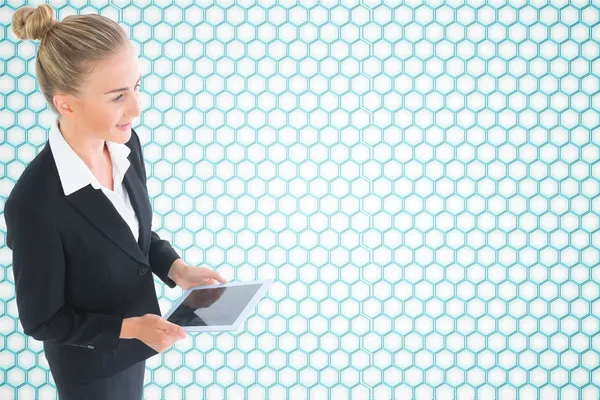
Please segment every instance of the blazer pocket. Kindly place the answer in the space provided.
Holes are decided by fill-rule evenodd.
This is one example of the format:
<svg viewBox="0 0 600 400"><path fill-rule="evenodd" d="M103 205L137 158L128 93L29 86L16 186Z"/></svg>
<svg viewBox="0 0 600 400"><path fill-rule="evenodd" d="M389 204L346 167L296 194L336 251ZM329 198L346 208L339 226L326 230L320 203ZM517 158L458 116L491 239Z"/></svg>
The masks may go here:
<svg viewBox="0 0 600 400"><path fill-rule="evenodd" d="M105 376L110 371L112 362L114 357L85 345L75 345L71 344L69 345L61 346L60 359L61 369L64 369L72 379L82 383L88 383L100 377Z"/></svg>

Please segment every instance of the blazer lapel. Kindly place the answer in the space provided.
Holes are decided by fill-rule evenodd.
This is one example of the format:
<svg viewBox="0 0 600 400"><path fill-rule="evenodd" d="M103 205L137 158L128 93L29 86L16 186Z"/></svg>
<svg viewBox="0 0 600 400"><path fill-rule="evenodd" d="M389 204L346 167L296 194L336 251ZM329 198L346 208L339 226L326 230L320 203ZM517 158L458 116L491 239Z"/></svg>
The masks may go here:
<svg viewBox="0 0 600 400"><path fill-rule="evenodd" d="M140 247L136 242L132 234L128 225L115 208L109 199L99 190L94 189L91 185L88 185L64 198L73 206L98 229L102 232L117 245L134 258L143 263L148 263Z"/></svg>
<svg viewBox="0 0 600 400"><path fill-rule="evenodd" d="M129 195L132 206L138 219L139 231L137 244L128 225L115 208L111 201L100 191L88 185L64 198L95 226L117 245L131 256L141 262L149 263L145 255L148 254L151 231L151 224L152 212L146 189L134 170L133 151L131 151L128 157L130 164L124 176L123 183Z"/></svg>
<svg viewBox="0 0 600 400"><path fill-rule="evenodd" d="M137 175L134 170L132 158L133 150L128 157L130 162L130 166L126 172L123 179L123 183L128 194L133 208L138 218L139 226L138 245L143 255L148 254L151 234L151 226L152 212L147 191L141 180Z"/></svg>

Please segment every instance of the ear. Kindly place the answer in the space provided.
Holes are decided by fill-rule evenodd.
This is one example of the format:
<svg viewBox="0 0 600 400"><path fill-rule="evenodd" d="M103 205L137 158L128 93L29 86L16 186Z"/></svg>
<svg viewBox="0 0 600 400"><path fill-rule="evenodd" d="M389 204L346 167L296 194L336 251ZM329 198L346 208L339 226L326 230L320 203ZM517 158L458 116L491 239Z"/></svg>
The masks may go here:
<svg viewBox="0 0 600 400"><path fill-rule="evenodd" d="M73 97L65 94L60 93L53 96L53 101L55 106L59 113L64 116L71 116L74 114L73 103L74 101Z"/></svg>

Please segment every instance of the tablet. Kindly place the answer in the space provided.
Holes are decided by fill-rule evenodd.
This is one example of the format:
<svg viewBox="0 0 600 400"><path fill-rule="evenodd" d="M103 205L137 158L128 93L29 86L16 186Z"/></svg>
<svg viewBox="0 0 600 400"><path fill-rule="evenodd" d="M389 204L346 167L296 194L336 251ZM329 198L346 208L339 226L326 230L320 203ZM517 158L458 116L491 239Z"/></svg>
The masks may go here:
<svg viewBox="0 0 600 400"><path fill-rule="evenodd" d="M188 288L167 313L163 315L163 318L182 327L188 332L232 331L236 331L245 320L273 282L273 280L258 280L254 281L218 283L210 285L202 285Z"/></svg>

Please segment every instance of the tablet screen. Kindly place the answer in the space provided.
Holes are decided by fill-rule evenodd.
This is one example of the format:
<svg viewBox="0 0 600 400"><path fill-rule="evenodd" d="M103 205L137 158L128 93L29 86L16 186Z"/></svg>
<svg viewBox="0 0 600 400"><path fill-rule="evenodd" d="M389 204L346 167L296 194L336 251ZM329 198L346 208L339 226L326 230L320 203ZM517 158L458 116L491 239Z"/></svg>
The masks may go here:
<svg viewBox="0 0 600 400"><path fill-rule="evenodd" d="M244 309L248 303L260 288L262 284L251 284L247 285L241 285L210 288L199 288L192 291L182 302L167 319L167 320L180 326L195 326L228 325L233 324Z"/></svg>

